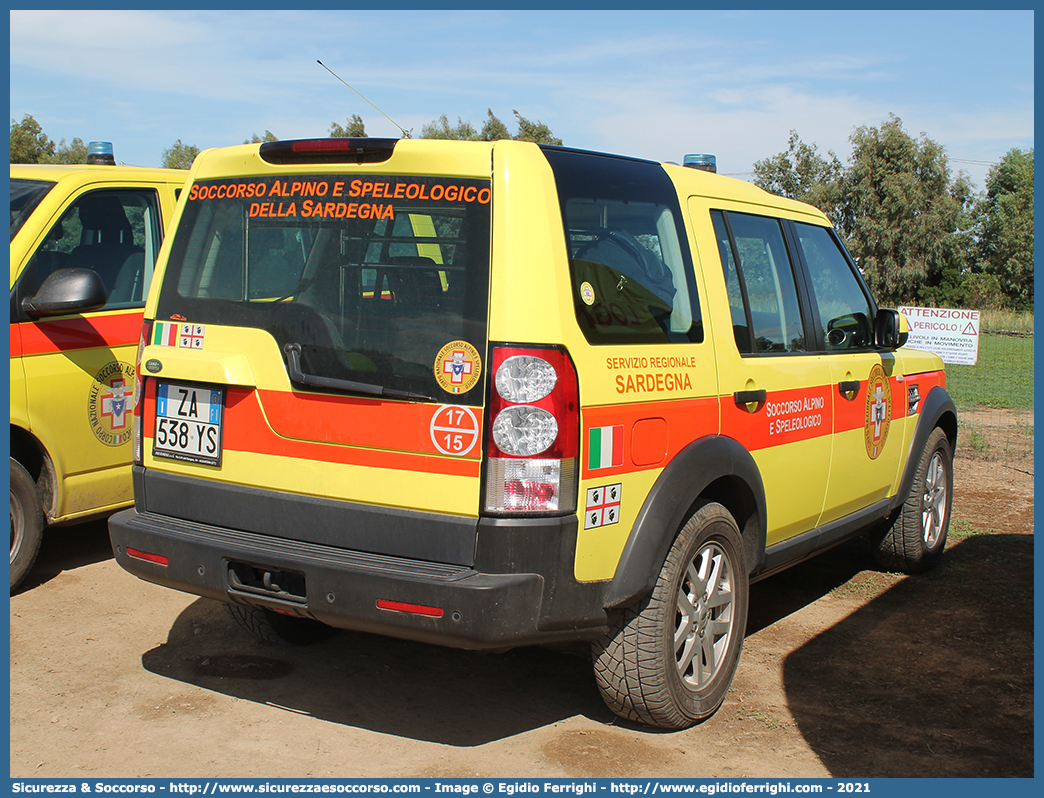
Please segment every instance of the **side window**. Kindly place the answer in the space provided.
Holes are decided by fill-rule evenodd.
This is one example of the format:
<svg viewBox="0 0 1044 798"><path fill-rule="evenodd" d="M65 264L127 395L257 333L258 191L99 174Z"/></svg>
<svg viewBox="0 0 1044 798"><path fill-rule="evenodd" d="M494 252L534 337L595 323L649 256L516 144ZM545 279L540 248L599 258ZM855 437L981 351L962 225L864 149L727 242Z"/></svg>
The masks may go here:
<svg viewBox="0 0 1044 798"><path fill-rule="evenodd" d="M793 269L778 219L738 213L716 214L716 225L721 231L718 236L726 284L735 283L729 288L734 327L749 323L754 341L744 347L740 329L736 330L737 344L741 352L774 353L807 352L805 332L800 310ZM738 306L734 305L737 289L744 302L745 314L738 319Z"/></svg>
<svg viewBox="0 0 1044 798"><path fill-rule="evenodd" d="M105 310L143 306L161 240L161 229L156 192L149 190L103 190L88 193L78 198L52 227L21 275L17 289L19 298L32 295L49 275L61 268L87 268L98 272L106 288L108 299Z"/></svg>
<svg viewBox="0 0 1044 798"><path fill-rule="evenodd" d="M811 279L826 348L830 351L857 349L869 347L873 342L872 309L869 301L836 240L827 228L801 223L794 224Z"/></svg>
<svg viewBox="0 0 1044 798"><path fill-rule="evenodd" d="M546 150L545 155L554 170L565 230L574 308L578 324L588 341L594 344L689 343L703 341L703 328L689 254L675 188L659 164L601 157L585 154Z"/></svg>

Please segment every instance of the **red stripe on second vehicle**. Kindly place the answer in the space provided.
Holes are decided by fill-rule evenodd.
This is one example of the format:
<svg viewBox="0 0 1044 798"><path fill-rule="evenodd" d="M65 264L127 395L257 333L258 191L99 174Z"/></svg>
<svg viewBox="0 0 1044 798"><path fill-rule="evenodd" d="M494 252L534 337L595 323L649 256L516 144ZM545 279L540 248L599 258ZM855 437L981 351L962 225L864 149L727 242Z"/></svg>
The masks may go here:
<svg viewBox="0 0 1044 798"><path fill-rule="evenodd" d="M21 338L23 356L93 348L137 345L140 336L143 313L142 309L133 309L125 312L76 317L51 321L25 322L17 324Z"/></svg>

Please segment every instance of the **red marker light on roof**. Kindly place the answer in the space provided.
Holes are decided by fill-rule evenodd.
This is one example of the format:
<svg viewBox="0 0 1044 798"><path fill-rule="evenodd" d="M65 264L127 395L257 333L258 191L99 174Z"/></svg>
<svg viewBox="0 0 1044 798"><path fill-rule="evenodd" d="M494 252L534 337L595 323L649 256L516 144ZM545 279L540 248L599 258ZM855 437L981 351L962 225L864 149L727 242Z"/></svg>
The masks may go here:
<svg viewBox="0 0 1044 798"><path fill-rule="evenodd" d="M261 143L258 151L261 158L267 162L282 165L304 163L376 163L388 160L391 156L398 139L363 138L326 138L321 139L291 140Z"/></svg>

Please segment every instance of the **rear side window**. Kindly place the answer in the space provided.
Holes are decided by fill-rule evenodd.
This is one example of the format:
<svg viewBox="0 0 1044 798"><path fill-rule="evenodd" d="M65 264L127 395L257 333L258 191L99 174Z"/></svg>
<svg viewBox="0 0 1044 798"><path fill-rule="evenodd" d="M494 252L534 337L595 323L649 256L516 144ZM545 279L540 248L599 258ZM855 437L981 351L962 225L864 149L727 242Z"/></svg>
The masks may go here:
<svg viewBox="0 0 1044 798"><path fill-rule="evenodd" d="M383 175L360 176L310 175L284 179L256 178L196 182L192 187L174 242L160 295L157 319L185 318L194 323L261 328L272 333L284 354L287 343L299 345L302 372L316 377L369 384L467 404L481 402L481 390L455 390L451 381L435 379L441 354L451 344L468 344L474 353L485 353L489 263L491 189L489 180Z"/></svg>
<svg viewBox="0 0 1044 798"><path fill-rule="evenodd" d="M660 165L568 151L546 149L545 154L554 171L566 236L574 307L578 324L588 341L595 344L668 343L702 342L703 329L688 248L674 186Z"/></svg>
<svg viewBox="0 0 1044 798"><path fill-rule="evenodd" d="M755 215L714 211L712 215L717 235L723 270L732 307L734 331L738 348L742 353L778 354L807 351L806 337L796 287L794 272L779 220Z"/></svg>

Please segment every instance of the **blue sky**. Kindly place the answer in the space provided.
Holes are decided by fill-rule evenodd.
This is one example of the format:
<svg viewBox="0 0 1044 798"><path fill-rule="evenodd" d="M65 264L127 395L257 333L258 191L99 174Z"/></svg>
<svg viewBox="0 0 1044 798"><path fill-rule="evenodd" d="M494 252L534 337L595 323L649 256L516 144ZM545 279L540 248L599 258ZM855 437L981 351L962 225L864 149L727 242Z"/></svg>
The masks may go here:
<svg viewBox="0 0 1044 798"><path fill-rule="evenodd" d="M481 127L488 107L514 131L513 109L548 126L566 145L676 162L689 152L715 153L720 172L748 178L754 162L786 149L789 130L847 161L851 131L862 125L878 126L894 112L913 136L923 132L946 148L953 169L964 169L982 189L988 167L1013 147L1034 147L1034 16L1032 11L482 11L185 11L11 11L10 118L32 114L52 139L112 140L118 161L157 167L165 149L178 139L201 148L237 144L268 129L281 139L327 135L331 123L359 113L372 136L398 136L399 129L316 63L318 58L401 126L415 131L443 114Z"/></svg>

